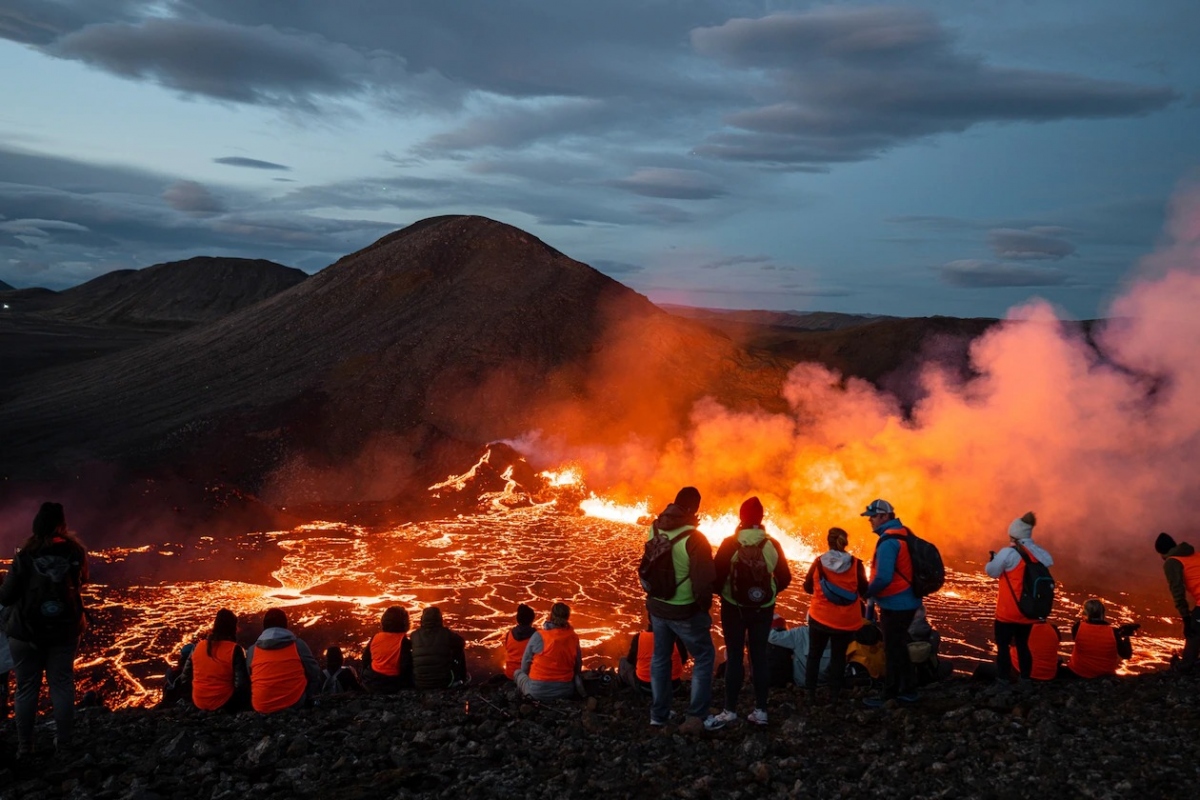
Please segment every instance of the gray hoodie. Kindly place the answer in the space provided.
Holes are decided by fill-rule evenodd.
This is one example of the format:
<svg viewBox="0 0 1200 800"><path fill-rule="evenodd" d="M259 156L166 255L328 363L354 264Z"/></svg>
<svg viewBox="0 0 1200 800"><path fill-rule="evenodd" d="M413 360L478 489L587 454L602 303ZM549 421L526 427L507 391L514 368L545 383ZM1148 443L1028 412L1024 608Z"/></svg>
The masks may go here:
<svg viewBox="0 0 1200 800"><path fill-rule="evenodd" d="M253 660L257 649L270 650L280 649L294 642L304 670L307 682L306 698L319 694L321 684L321 671L318 663L307 644L298 638L289 629L278 627L265 628L255 643L248 650L246 656L246 665L248 673L253 677Z"/></svg>

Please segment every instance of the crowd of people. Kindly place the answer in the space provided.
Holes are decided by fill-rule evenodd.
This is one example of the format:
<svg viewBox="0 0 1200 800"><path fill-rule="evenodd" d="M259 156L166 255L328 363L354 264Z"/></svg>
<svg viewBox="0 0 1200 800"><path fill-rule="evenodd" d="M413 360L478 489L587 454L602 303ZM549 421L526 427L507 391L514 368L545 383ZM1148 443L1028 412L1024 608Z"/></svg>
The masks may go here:
<svg viewBox="0 0 1200 800"><path fill-rule="evenodd" d="M930 625L915 576L915 539L888 501L876 498L862 513L878 538L869 566L848 551L849 534L842 528L830 528L826 549L807 567L801 586L810 597L807 624L789 628L775 608L777 596L791 587L794 578L782 545L764 531L762 502L752 496L741 505L737 529L714 550L698 526L699 490L685 486L650 525L637 575L646 594L647 624L633 638L617 670L620 681L650 697L649 725L660 728L671 722L674 694L684 692L684 664L691 663L690 684L679 730L687 735L724 728L744 716L747 724L767 726L770 688L792 682L803 688L810 703L840 700L848 680L876 684L880 690L862 700L869 707L919 702L919 687L947 676L951 664L938 656L939 635ZM166 689L202 710L271 713L309 705L322 694L359 691L381 693L461 687L469 682L464 638L447 627L439 607L425 607L414 631L406 608L395 606L383 611L379 628L362 650L359 672L347 663L339 646L326 649L323 670L309 646L290 629L285 610L273 607L264 614L261 633L247 650L238 645L238 618L228 608L217 611L208 634L185 647ZM74 661L87 621L81 590L88 580L87 550L68 529L62 505L46 502L34 518L31 535L13 559L0 590L0 721L7 716L10 671L16 672L15 715L19 759L33 754L33 732L43 677L49 685L57 752L71 751L75 701ZM1022 689L1031 681L1112 676L1132 653L1130 637L1137 625L1112 626L1100 599L1088 599L1071 632L1074 645L1067 660L1059 656L1061 632L1046 619L1043 588L1053 556L1033 539L1037 518L1031 511L1008 525L1008 545L991 555L984 571L997 582L994 631L996 660L975 670L997 690ZM583 652L566 603L556 602L539 628L533 607L519 604L515 626L504 634L500 650L504 677L532 702L584 696ZM1192 546L1163 533L1154 541L1182 627L1184 646L1177 669L1192 671L1200 649L1200 558ZM718 668L711 613L714 597L719 598L719 619L726 653ZM724 670L724 691L720 711L712 712L713 676ZM748 710L740 706L748 656L753 702Z"/></svg>

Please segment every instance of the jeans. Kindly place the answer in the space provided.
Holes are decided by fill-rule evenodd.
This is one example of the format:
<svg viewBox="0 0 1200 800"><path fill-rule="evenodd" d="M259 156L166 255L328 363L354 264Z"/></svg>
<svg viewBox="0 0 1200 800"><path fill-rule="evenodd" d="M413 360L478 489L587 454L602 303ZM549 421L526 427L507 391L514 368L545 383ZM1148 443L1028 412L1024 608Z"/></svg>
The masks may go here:
<svg viewBox="0 0 1200 800"><path fill-rule="evenodd" d="M907 646L911 640L908 630L916 613L916 609L906 610L888 610L880 608L879 613L884 645L886 664L886 670L884 682L884 698L892 698L908 692L915 691L917 685Z"/></svg>
<svg viewBox="0 0 1200 800"><path fill-rule="evenodd" d="M17 679L15 710L18 746L22 748L32 747L34 728L43 673L48 681L56 731L55 739L59 746L70 745L73 729L75 700L74 667L76 645L72 643L63 645L39 646L17 639L9 639L14 660Z"/></svg>
<svg viewBox="0 0 1200 800"><path fill-rule="evenodd" d="M749 651L755 695L755 708L765 710L769 693L768 638L775 608L746 608L721 600L721 624L727 652L725 680L725 710L736 711L737 699L744 683L744 664L743 651L749 638Z"/></svg>
<svg viewBox="0 0 1200 800"><path fill-rule="evenodd" d="M1020 677L1029 678L1032 670L1032 654L1029 647L1029 639L1033 624L1002 622L997 620L994 624L995 639L997 647L997 680L1007 682L1011 676L1011 667L1010 644L1016 645Z"/></svg>
<svg viewBox="0 0 1200 800"><path fill-rule="evenodd" d="M1191 636L1185 637L1180 666L1182 671L1188 672L1194 670L1200 651L1200 603L1192 611Z"/></svg>
<svg viewBox="0 0 1200 800"><path fill-rule="evenodd" d="M682 640L687 650L693 657L691 696L687 714L703 719L708 715L711 699L715 654L711 633L712 619L707 611L702 611L685 620L670 620L651 615L652 631L654 635L654 650L651 665L651 679L652 697L651 716L653 720L665 722L669 719L672 695L671 662L676 638Z"/></svg>
<svg viewBox="0 0 1200 800"><path fill-rule="evenodd" d="M832 698L838 698L844 685L846 654L848 647L855 637L856 631L844 631L828 627L810 618L809 625L809 647L805 674L807 691L811 694L816 692L819 675L819 665L826 646L830 644L830 658L828 670Z"/></svg>

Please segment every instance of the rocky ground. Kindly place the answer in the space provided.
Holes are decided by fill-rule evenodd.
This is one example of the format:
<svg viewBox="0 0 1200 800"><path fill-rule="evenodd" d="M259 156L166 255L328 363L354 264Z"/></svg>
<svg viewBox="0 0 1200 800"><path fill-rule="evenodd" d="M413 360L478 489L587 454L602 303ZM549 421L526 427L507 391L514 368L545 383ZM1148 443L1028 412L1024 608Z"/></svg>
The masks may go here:
<svg viewBox="0 0 1200 800"><path fill-rule="evenodd" d="M320 708L265 717L254 714L208 715L186 708L80 712L78 750L65 759L41 752L33 763L13 763L12 721L5 723L0 761L0 797L39 800L43 798L254 798L512 797L531 798L660 796L688 798L969 797L1194 797L1200 777L1200 678L1155 674L1116 680L1057 684L995 695L964 679L927 687L919 705L875 710L863 708L856 693L839 706L811 706L795 688L772 691L771 723L765 730L741 724L693 739L680 735L676 726L649 728L647 701L628 692L536 706L516 699L510 685L384 697L342 696L323 699ZM51 732L41 729L39 744L49 749Z"/></svg>

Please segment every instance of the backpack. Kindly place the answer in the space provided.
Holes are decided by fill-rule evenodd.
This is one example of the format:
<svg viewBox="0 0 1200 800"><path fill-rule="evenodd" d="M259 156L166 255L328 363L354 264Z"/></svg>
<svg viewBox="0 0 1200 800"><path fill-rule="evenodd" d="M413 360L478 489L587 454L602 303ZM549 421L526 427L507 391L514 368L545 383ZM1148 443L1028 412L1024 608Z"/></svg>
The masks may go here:
<svg viewBox="0 0 1200 800"><path fill-rule="evenodd" d="M686 536L695 529L690 526L671 539L653 525L653 535L645 543L642 557L638 567L638 575L642 588L651 598L663 600L673 599L680 585L687 580L687 576L682 580L676 581L673 554L673 547L678 540Z"/></svg>
<svg viewBox="0 0 1200 800"><path fill-rule="evenodd" d="M1046 565L1031 558L1023 546L1014 543L1013 547L1025 563L1024 578L1022 592L1019 598L1012 587L1011 580L1005 572L1005 579L1022 615L1033 620L1043 620L1048 617L1053 607L1055 584L1049 569Z"/></svg>
<svg viewBox="0 0 1200 800"><path fill-rule="evenodd" d="M898 572L909 584L915 596L921 598L936 592L943 586L945 579L945 567L939 550L934 544L915 535L909 528L906 534L885 534L880 540L881 544L886 538L901 539L907 542L913 573L910 577Z"/></svg>
<svg viewBox="0 0 1200 800"><path fill-rule="evenodd" d="M80 592L80 570L82 563L74 552L67 556L54 552L30 554L27 586L19 604L19 614L24 628L40 642L59 642L71 640L80 633L83 608Z"/></svg>
<svg viewBox="0 0 1200 800"><path fill-rule="evenodd" d="M843 588L838 586L827 579L822 565L819 558L816 563L819 576L819 586L826 600L837 606L849 606L859 601L858 593L849 593ZM851 567L855 568L853 561Z"/></svg>
<svg viewBox="0 0 1200 800"><path fill-rule="evenodd" d="M764 538L760 543L752 545L741 544L732 558L730 580L731 594L734 601L740 606L761 607L773 599L772 573L766 562L763 551L768 540Z"/></svg>

